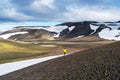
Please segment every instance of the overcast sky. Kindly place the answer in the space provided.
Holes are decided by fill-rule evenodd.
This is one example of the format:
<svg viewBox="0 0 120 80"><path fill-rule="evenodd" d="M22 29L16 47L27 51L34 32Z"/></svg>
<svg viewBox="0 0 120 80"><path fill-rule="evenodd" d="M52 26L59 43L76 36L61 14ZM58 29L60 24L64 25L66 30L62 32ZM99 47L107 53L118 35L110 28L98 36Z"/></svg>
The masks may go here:
<svg viewBox="0 0 120 80"><path fill-rule="evenodd" d="M29 22L34 24L35 23L39 25L40 23L37 22L53 22L78 21L90 20L95 21L116 21L120 20L120 0L0 0L0 26L6 24L4 25L15 24L25 24L27 21L27 25Z"/></svg>

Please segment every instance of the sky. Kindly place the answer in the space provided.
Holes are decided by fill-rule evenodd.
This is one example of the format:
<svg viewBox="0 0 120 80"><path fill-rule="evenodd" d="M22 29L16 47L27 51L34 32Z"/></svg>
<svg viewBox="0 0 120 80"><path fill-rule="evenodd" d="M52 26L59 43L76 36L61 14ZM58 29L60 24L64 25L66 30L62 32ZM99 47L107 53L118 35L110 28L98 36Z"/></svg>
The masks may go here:
<svg viewBox="0 0 120 80"><path fill-rule="evenodd" d="M88 20L95 21L102 21L100 22L109 21L116 21L120 20L120 0L0 0L0 28L1 30L13 27L13 26L24 25L54 25L58 23L64 22L77 21L86 21L84 20L90 21Z"/></svg>

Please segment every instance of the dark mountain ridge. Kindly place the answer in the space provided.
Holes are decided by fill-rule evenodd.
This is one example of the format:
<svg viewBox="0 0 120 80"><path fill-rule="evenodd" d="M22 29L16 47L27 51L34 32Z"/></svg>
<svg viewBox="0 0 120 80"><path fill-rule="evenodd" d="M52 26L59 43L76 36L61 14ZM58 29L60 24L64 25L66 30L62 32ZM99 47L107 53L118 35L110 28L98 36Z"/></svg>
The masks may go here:
<svg viewBox="0 0 120 80"><path fill-rule="evenodd" d="M67 28L60 32L60 35L59 36L60 38L73 38L73 37L78 37L78 36L84 35L84 36L88 36L91 35L92 32L92 35L99 33L102 30L106 28L109 28L111 30L113 29L107 26L105 24L96 24L97 22L92 22L92 21L83 21L83 22L67 22L67 23L59 24L58 26L65 26L65 25L68 26L68 28ZM97 30L94 32L94 30L91 29L90 24L92 24L92 25L99 25L99 27L97 28ZM75 26L75 28L72 31L69 31L69 27ZM94 33L93 33L94 32Z"/></svg>

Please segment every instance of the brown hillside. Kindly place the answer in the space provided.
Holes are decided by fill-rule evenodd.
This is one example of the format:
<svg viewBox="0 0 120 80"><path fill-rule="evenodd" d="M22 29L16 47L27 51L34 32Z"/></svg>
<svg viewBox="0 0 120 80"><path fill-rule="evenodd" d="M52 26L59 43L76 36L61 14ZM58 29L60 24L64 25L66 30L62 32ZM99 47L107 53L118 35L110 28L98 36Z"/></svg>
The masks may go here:
<svg viewBox="0 0 120 80"><path fill-rule="evenodd" d="M44 62L40 64L35 65L21 70L17 71L7 75L3 76L0 77L0 80L120 80L120 42L117 42L115 43L100 47L92 48L91 49L80 52L70 55L59 58Z"/></svg>
<svg viewBox="0 0 120 80"><path fill-rule="evenodd" d="M91 35L89 36L82 37L78 38L80 37L76 38L72 38L67 40L68 41L88 41L92 42L97 41L104 41L106 40L101 38L97 35Z"/></svg>

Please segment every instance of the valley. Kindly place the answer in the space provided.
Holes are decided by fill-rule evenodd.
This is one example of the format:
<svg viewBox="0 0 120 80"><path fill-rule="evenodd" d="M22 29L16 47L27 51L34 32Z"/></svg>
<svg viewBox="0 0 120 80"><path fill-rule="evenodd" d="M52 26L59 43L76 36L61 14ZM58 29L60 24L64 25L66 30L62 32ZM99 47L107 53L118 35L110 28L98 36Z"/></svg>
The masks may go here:
<svg viewBox="0 0 120 80"><path fill-rule="evenodd" d="M104 33L101 31L107 32L108 32L107 34L111 34L112 33L109 33L109 30L106 31L106 28L111 29L112 29L109 25L109 27L105 26L109 24L110 23L104 23L104 25L100 23L92 22L88 21L84 21L82 22L71 22L60 24L53 26L19 26L7 31L2 32L0 35L0 57L0 63L4 63L8 62L17 61L21 60L34 58L39 57L43 57L47 56L63 54L63 48L67 48L69 54L81 51L94 47L100 46L114 42L116 41L114 39L109 41L109 37L108 39L102 38L99 35L99 33ZM115 38L119 40L120 37L119 36ZM112 37L113 37L118 34L116 32L114 36L112 35ZM115 27L118 28L119 26ZM117 28L116 30L119 31ZM116 31L115 30L115 29L112 30Z"/></svg>
<svg viewBox="0 0 120 80"><path fill-rule="evenodd" d="M1 45L0 49L1 53L0 51L0 63L3 63L16 61L29 59L36 58L44 57L49 56L58 55L63 54L63 49L66 48L67 48L68 52L66 53L70 54L81 51L94 47L95 47L107 44L113 43L115 41L105 41L89 42L79 42L81 41L77 42L63 41L58 40L54 41L40 41L38 42L37 40L37 44L30 42L22 42L18 41L6 40L0 39L0 47Z"/></svg>

